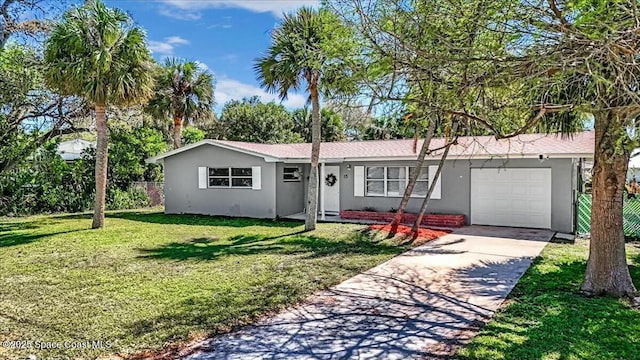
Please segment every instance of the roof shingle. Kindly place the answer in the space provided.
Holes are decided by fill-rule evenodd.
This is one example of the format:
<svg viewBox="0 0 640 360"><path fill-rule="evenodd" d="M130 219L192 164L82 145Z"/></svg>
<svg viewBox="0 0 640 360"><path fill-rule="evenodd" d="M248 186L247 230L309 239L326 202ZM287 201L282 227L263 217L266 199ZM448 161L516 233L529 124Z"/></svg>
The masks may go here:
<svg viewBox="0 0 640 360"><path fill-rule="evenodd" d="M594 149L594 132L583 132L566 137L558 135L536 134L526 134L508 139L497 140L492 136L460 137L457 144L451 147L449 157L465 158L472 157L528 157L542 155L550 156L577 155L587 157L592 156ZM355 159L402 158L416 158L412 139L381 140L321 143L320 159ZM309 160L311 149L311 143L291 144L265 144L231 141L217 140L213 143L218 143L229 147L247 151L283 160ZM429 149L438 149L445 145L445 138L434 138L431 142ZM442 149L429 155L430 158L439 158L442 153ZM424 140L420 139L417 145L418 152Z"/></svg>

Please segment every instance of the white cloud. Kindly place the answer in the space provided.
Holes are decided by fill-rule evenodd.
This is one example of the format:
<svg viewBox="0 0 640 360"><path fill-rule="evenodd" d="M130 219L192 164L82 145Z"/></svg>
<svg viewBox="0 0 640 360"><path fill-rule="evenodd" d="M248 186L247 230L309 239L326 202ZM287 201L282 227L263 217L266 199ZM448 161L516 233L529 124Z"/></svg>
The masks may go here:
<svg viewBox="0 0 640 360"><path fill-rule="evenodd" d="M239 56L236 54L228 54L226 55L217 57L217 59L225 61L231 64L237 63Z"/></svg>
<svg viewBox="0 0 640 360"><path fill-rule="evenodd" d="M231 24L223 23L218 23L216 24L212 24L208 26L207 25L207 29L219 28L228 29L232 27L232 25Z"/></svg>
<svg viewBox="0 0 640 360"><path fill-rule="evenodd" d="M207 29L218 28L228 29L232 27L232 26L231 22L232 18L231 16L224 16L222 19L222 21L218 23L214 23L207 26Z"/></svg>
<svg viewBox="0 0 640 360"><path fill-rule="evenodd" d="M187 40L178 36L171 36L164 39L164 41L157 41L149 40L148 45L149 49L154 53L162 55L173 55L176 46L187 45L191 43Z"/></svg>
<svg viewBox="0 0 640 360"><path fill-rule="evenodd" d="M170 44L162 42L156 41L149 41L148 44L149 50L150 50L154 53L156 53L164 55L169 55L173 54L174 47Z"/></svg>
<svg viewBox="0 0 640 360"><path fill-rule="evenodd" d="M170 44L175 45L187 45L191 43L187 40L178 36L171 36L166 38L165 37L165 41Z"/></svg>
<svg viewBox="0 0 640 360"><path fill-rule="evenodd" d="M180 20L185 20L190 21L199 20L203 15L199 12L193 11L188 9L184 9L178 10L174 8L170 9L168 7L162 6L158 11L159 14L165 16Z"/></svg>
<svg viewBox="0 0 640 360"><path fill-rule="evenodd" d="M277 94L268 93L259 87L241 82L230 78L223 77L217 80L215 91L216 102L220 108L229 100L240 100L245 97L258 96L265 102L275 101L276 103L280 103L280 100ZM303 107L306 102L306 96L299 94L290 94L286 100L281 103L288 108L296 108Z"/></svg>
<svg viewBox="0 0 640 360"><path fill-rule="evenodd" d="M261 13L266 12L270 12L276 16L281 17L283 12L288 12L296 9L302 6L318 6L320 0L159 0L164 3L180 9L192 12L195 10L210 8L240 8Z"/></svg>

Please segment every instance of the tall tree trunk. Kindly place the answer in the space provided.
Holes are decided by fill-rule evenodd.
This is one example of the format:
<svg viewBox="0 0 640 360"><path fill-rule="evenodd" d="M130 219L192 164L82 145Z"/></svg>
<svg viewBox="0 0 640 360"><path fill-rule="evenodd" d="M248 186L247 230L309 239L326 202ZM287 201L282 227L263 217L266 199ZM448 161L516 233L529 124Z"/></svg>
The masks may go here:
<svg viewBox="0 0 640 360"><path fill-rule="evenodd" d="M180 115L174 115L174 147L177 148L181 147L181 142L182 122L182 116Z"/></svg>
<svg viewBox="0 0 640 360"><path fill-rule="evenodd" d="M448 155L450 148L454 143L447 137L446 139L447 143L441 158L439 162L437 170L434 179L433 183L429 184L428 192L423 200L419 213L413 225L412 230L414 234L414 238L417 237L419 228L424 215L427 208L436 184L439 177L442 171L443 166ZM454 135L454 137L457 132L457 123L453 125L450 133Z"/></svg>
<svg viewBox="0 0 640 360"><path fill-rule="evenodd" d="M620 151L618 141L624 130L620 120L615 113L609 111L595 114L595 148L593 174L590 250L585 278L581 288L586 293L596 295L609 295L617 297L633 296L636 291L630 275L626 259L625 242L623 230L623 210L624 186L628 167L629 155L626 151Z"/></svg>
<svg viewBox="0 0 640 360"><path fill-rule="evenodd" d="M402 222L403 215L417 181L419 175L419 171L415 171L411 175L398 209L391 224L391 230L389 236L394 236L397 230L397 226ZM419 169L423 166L428 149L435 132L436 126L436 121L432 119L430 122L425 139L423 143L419 154L416 161L416 168Z"/></svg>
<svg viewBox="0 0 640 360"><path fill-rule="evenodd" d="M107 180L108 150L109 131L106 123L105 108L105 104L96 104L95 108L96 116L97 141L96 150L95 179L95 195L94 212L92 226L93 229L104 227L105 217L105 204Z"/></svg>
<svg viewBox="0 0 640 360"><path fill-rule="evenodd" d="M308 231L316 229L318 206L319 180L318 177L318 165L320 152L321 134L320 112L319 97L317 84L310 84L310 93L312 109L312 144L311 163L307 196L307 211L305 223L305 230Z"/></svg>

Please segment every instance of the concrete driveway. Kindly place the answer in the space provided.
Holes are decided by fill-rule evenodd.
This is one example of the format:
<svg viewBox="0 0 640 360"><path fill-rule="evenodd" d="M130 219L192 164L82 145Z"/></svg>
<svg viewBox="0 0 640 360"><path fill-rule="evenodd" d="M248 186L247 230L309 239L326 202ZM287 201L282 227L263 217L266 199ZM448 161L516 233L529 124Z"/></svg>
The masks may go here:
<svg viewBox="0 0 640 360"><path fill-rule="evenodd" d="M395 359L444 357L472 335L476 327L491 316L553 235L553 231L494 227L469 226L455 231L441 238L411 250L311 298L304 304L236 332L210 339L199 353L190 356L189 360L204 359Z"/></svg>

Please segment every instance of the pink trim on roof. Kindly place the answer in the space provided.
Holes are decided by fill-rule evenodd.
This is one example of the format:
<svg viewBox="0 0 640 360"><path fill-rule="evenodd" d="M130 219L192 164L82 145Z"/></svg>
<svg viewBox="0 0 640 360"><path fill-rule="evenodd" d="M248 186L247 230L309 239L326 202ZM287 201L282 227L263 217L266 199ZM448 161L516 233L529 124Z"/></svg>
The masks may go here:
<svg viewBox="0 0 640 360"><path fill-rule="evenodd" d="M476 157L534 157L540 155L574 157L591 157L594 151L594 132L583 132L564 138L559 135L535 134L527 134L508 139L497 140L492 136L462 137L458 139L458 144L451 147L449 157L467 158ZM413 150L413 139L403 139L401 140L380 140L322 143L320 159L357 159L416 158L417 154ZM214 140L213 143L218 143L227 147L263 155L281 160L309 160L311 149L311 143L291 144L265 144L219 140ZM445 142L443 138L432 139L429 149L436 149L444 146ZM438 159L443 151L437 151L429 156ZM419 150L424 140L419 140L417 145Z"/></svg>

